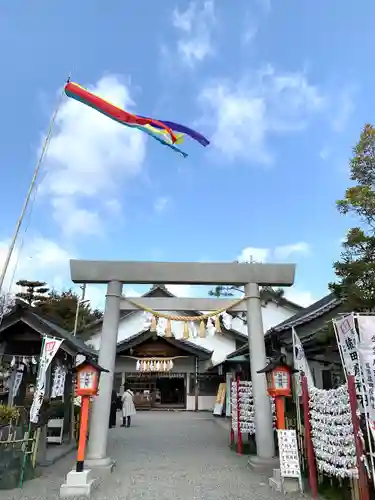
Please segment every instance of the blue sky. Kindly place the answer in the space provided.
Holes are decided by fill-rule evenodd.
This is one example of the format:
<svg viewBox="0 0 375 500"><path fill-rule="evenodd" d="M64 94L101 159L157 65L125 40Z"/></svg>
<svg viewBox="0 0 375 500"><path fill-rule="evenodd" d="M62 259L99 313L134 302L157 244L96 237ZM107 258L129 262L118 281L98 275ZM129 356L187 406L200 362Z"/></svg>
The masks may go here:
<svg viewBox="0 0 375 500"><path fill-rule="evenodd" d="M68 258L152 260L231 261L239 257L297 263L297 282L288 296L304 303L322 297L332 276L332 262L339 256L341 239L352 222L338 215L334 204L348 185L348 158L364 123L372 120L367 98L374 89L374 73L368 62L368 50L375 42L372 20L375 14L375 3L363 0L360 9L351 2L335 3L267 0L143 2L98 1L62 2L14 0L0 7L0 43L2 108L0 162L2 177L0 252L3 256L22 204L56 101L67 76L129 110L157 118L177 121L196 128L212 141L207 149L187 139L184 147L190 156L185 159L141 134L115 123L77 103L64 99L58 116L29 223L7 278L9 283L17 261L16 277L45 279L57 288L69 284ZM178 293L193 293L183 286Z"/></svg>

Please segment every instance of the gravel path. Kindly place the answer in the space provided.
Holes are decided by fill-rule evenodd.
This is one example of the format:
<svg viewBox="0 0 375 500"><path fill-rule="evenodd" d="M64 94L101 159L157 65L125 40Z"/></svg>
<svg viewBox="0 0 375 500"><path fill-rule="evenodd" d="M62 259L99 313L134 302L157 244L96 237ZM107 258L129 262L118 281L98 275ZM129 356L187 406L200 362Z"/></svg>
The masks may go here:
<svg viewBox="0 0 375 500"><path fill-rule="evenodd" d="M267 479L251 472L246 466L247 462L246 457L240 457L228 449L228 434L214 419L210 414L177 412L142 412L135 415L133 426L129 428L116 427L110 431L109 453L117 462L114 472L100 483L91 497L96 500L239 500L264 500L283 498L272 493L267 484ZM44 476L25 483L23 490L4 491L0 493L0 499L54 500L59 498L59 489L68 471L72 468L74 456L70 455L44 471Z"/></svg>

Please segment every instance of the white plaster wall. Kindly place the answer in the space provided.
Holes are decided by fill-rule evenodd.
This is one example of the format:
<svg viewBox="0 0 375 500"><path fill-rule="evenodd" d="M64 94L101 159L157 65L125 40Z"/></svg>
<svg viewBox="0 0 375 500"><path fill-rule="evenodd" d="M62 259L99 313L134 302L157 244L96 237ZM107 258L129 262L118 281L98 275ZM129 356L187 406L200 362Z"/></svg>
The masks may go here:
<svg viewBox="0 0 375 500"><path fill-rule="evenodd" d="M321 389L323 388L323 384L322 371L327 368L326 366L316 361L308 361L309 366L311 371L313 375L314 381L317 388Z"/></svg>
<svg viewBox="0 0 375 500"><path fill-rule="evenodd" d="M296 313L292 310L284 306L276 304L272 302L268 302L266 305L262 306L262 311L263 329L265 333L271 328L291 317ZM235 317L232 323L232 327L236 330L247 335L247 326L242 319Z"/></svg>
<svg viewBox="0 0 375 500"><path fill-rule="evenodd" d="M295 315L296 313L295 311L284 306L278 305L273 302L269 302L266 306L262 307L262 312L263 324L264 332L266 332L271 328L275 326L289 318Z"/></svg>

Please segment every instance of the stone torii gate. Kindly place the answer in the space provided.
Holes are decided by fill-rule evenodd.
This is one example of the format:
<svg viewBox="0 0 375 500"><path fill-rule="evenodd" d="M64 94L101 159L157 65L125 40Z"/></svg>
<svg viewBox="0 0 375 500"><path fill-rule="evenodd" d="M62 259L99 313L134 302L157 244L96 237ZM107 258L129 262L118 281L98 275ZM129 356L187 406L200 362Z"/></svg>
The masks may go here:
<svg viewBox="0 0 375 500"><path fill-rule="evenodd" d="M246 312L252 383L254 396L257 454L253 466L270 465L275 454L273 431L272 412L267 390L265 375L256 373L266 366L266 357L260 298L259 286L290 286L294 283L295 271L295 264L217 263L152 262L70 260L71 279L74 283L95 284L107 284L107 289L99 355L99 364L110 372L101 375L99 393L95 400L91 417L90 436L86 463L90 467L112 470L114 462L107 454L108 426L115 363L120 310L134 310L136 306L122 296L122 284L156 284L227 285L244 286L246 299L229 310L236 312ZM147 307L157 311L184 311L188 310L213 311L230 306L235 301L226 299L204 298L143 298L129 299L134 300Z"/></svg>

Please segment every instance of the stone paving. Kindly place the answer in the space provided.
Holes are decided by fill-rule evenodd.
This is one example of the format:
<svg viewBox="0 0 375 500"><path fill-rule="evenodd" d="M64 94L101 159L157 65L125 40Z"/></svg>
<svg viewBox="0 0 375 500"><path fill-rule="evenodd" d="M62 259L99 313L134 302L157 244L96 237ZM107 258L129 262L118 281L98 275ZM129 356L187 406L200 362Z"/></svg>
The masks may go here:
<svg viewBox="0 0 375 500"><path fill-rule="evenodd" d="M228 448L228 434L209 413L162 412L140 412L134 417L132 427L110 429L109 453L117 462L114 472L101 481L91 497L95 500L225 500L265 500L284 498L272 492L268 486L266 478L253 473L247 467L247 457L239 457ZM43 470L43 476L25 483L23 490L0 491L0 499L29 500L54 500L59 498L59 488L74 462L74 455L69 455L49 468Z"/></svg>

